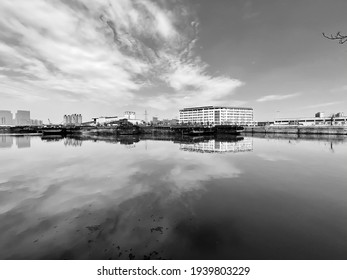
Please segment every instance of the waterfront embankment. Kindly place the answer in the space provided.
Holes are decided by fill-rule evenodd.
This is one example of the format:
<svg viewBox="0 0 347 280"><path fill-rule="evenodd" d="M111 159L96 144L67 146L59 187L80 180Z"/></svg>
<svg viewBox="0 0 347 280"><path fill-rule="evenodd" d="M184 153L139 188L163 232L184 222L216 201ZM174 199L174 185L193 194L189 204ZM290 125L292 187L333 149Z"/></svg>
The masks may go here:
<svg viewBox="0 0 347 280"><path fill-rule="evenodd" d="M31 126L13 127L0 127L0 134L25 135L43 134L44 135L79 135L81 134L103 136L114 135L174 135L188 135L192 136L226 134L237 135L241 133L248 135L251 134L279 134L302 135L347 135L347 126L296 126L298 125L276 126L271 125L269 126L257 126L251 127L245 126L244 128L239 126L215 126L211 127L199 126L137 126L99 127L92 126L70 127L55 126L49 127L35 127Z"/></svg>
<svg viewBox="0 0 347 280"><path fill-rule="evenodd" d="M242 133L249 134L259 134L257 133L266 134L298 134L296 135L305 134L328 135L347 135L347 126L295 126L290 125L286 126L265 126L245 127Z"/></svg>

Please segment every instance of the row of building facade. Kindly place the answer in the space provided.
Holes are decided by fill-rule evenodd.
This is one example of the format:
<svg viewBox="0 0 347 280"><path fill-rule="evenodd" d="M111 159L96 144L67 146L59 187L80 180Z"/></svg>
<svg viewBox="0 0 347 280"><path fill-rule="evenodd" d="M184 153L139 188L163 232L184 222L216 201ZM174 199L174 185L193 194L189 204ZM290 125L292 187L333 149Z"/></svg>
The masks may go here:
<svg viewBox="0 0 347 280"><path fill-rule="evenodd" d="M179 123L184 124L220 125L235 125L248 126L261 125L261 122L254 122L253 108L239 107L213 106L204 106L202 107L195 107L185 108L179 111L180 114L179 119ZM327 116L325 116L323 112L317 112L314 117L290 118L278 118L271 122L262 122L265 123L270 123L274 125L304 125L308 126L315 125L347 125L347 117L341 112Z"/></svg>
<svg viewBox="0 0 347 280"><path fill-rule="evenodd" d="M274 121L274 125L301 125L305 126L320 125L346 125L347 123L347 116L345 116L343 112L341 112L327 116L322 112L317 112L314 117L289 118L276 118Z"/></svg>
<svg viewBox="0 0 347 280"><path fill-rule="evenodd" d="M17 111L14 118L12 112L7 110L0 110L0 125L5 126L11 126L15 125L22 126L38 125L42 125L42 120L31 119L30 115L30 111L21 110L17 110Z"/></svg>
<svg viewBox="0 0 347 280"><path fill-rule="evenodd" d="M231 125L252 126L261 124L254 121L253 108L245 107L215 106L201 106L199 107L190 107L179 110L179 119L165 120L159 120L155 116L151 122L154 125L167 125L188 124L211 125ZM322 112L318 112L314 117L302 118L288 118L276 119L271 123L275 125L347 125L347 116L341 113L325 116ZM30 117L30 111L18 110L13 118L12 111L0 110L0 125L4 126L19 125L42 125L42 121L38 120L32 120ZM135 125L148 124L146 120L136 118L136 113L132 111L126 111L123 116L103 117L93 118L93 121L87 124L104 125L108 125L123 119L126 119ZM72 114L63 116L63 125L82 125L82 114Z"/></svg>
<svg viewBox="0 0 347 280"><path fill-rule="evenodd" d="M201 107L195 107L185 108L179 111L179 122L182 124L191 124L214 125L254 125L253 112L253 108L237 107L215 106L203 106Z"/></svg>

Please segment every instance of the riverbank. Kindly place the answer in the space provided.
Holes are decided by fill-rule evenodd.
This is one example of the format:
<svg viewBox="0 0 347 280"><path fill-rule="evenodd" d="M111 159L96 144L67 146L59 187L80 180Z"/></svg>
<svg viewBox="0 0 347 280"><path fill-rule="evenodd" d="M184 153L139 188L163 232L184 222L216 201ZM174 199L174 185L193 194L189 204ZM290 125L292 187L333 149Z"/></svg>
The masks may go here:
<svg viewBox="0 0 347 280"><path fill-rule="evenodd" d="M301 135L299 134L333 135L347 135L347 126L295 126L290 125L286 126L261 126L249 127L245 127L243 131L244 134L259 134L257 133L264 134L294 134Z"/></svg>
<svg viewBox="0 0 347 280"><path fill-rule="evenodd" d="M81 134L102 136L121 135L182 135L197 136L223 134L238 135L241 133L246 135L251 134L280 134L303 135L347 135L347 126L298 126L288 125L286 126L256 126L252 127L228 126L216 126L212 127L198 126L132 126L106 127L97 127L93 126L79 127L63 127L59 126L55 127L34 127L30 126L26 127L0 127L0 134L27 135L41 134L66 135L81 135Z"/></svg>

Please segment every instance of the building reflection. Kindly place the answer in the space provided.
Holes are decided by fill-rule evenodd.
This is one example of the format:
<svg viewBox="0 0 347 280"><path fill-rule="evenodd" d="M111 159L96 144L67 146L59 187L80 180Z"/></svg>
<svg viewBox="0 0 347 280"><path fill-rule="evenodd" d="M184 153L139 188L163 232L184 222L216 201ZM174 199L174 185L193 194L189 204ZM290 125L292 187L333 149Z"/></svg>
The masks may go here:
<svg viewBox="0 0 347 280"><path fill-rule="evenodd" d="M83 139L77 138L67 138L60 135L51 135L49 136L42 136L41 139L42 141L49 142L61 142L66 146L78 147L82 146Z"/></svg>
<svg viewBox="0 0 347 280"><path fill-rule="evenodd" d="M83 135L81 136L69 137L57 136L41 137L42 141L50 142L63 141L64 145L67 146L78 147L82 146L83 141L90 141L97 142L101 141L102 142L119 144L124 145L128 148L132 148L137 147L134 145L140 141L138 136L136 135L112 136L101 136Z"/></svg>
<svg viewBox="0 0 347 280"><path fill-rule="evenodd" d="M30 136L18 136L4 135L0 135L0 148L12 148L14 142L15 140L17 148L21 149L22 148L30 148L31 146L31 140Z"/></svg>
<svg viewBox="0 0 347 280"><path fill-rule="evenodd" d="M70 138L65 138L64 141L64 145L67 146L79 147L82 146L82 142L84 142L80 139Z"/></svg>
<svg viewBox="0 0 347 280"><path fill-rule="evenodd" d="M31 140L30 136L20 136L16 137L16 144L18 148L30 148L31 146Z"/></svg>
<svg viewBox="0 0 347 280"><path fill-rule="evenodd" d="M13 138L12 136L4 135L0 135L0 148L11 148L13 144Z"/></svg>
<svg viewBox="0 0 347 280"><path fill-rule="evenodd" d="M47 142L58 142L63 140L64 138L63 136L59 135L50 135L46 136L42 136L41 139L42 141Z"/></svg>
<svg viewBox="0 0 347 280"><path fill-rule="evenodd" d="M180 143L180 150L192 152L207 153L222 153L233 152L233 153L253 151L253 143L252 138L247 138L240 137L238 138L225 140L219 139L210 139L205 141L189 143Z"/></svg>

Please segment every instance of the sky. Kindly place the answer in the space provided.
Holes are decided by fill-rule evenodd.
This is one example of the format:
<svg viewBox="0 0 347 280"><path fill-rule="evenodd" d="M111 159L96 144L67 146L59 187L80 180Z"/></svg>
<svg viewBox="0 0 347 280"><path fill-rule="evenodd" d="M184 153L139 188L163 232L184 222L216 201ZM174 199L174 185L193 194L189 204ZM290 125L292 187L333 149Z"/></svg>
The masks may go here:
<svg viewBox="0 0 347 280"><path fill-rule="evenodd" d="M272 120L276 117L307 117L321 110L326 113L347 112L347 43L343 45L323 37L322 32L332 34L340 31L347 35L347 0L189 0L0 0L0 110L30 110L32 118L61 123L65 114L81 113L85 122L100 116L122 116L125 111L135 111L137 118L145 119L145 110L149 121L154 116L161 118L178 118L180 108L195 106L215 105L253 107L256 121Z"/></svg>

